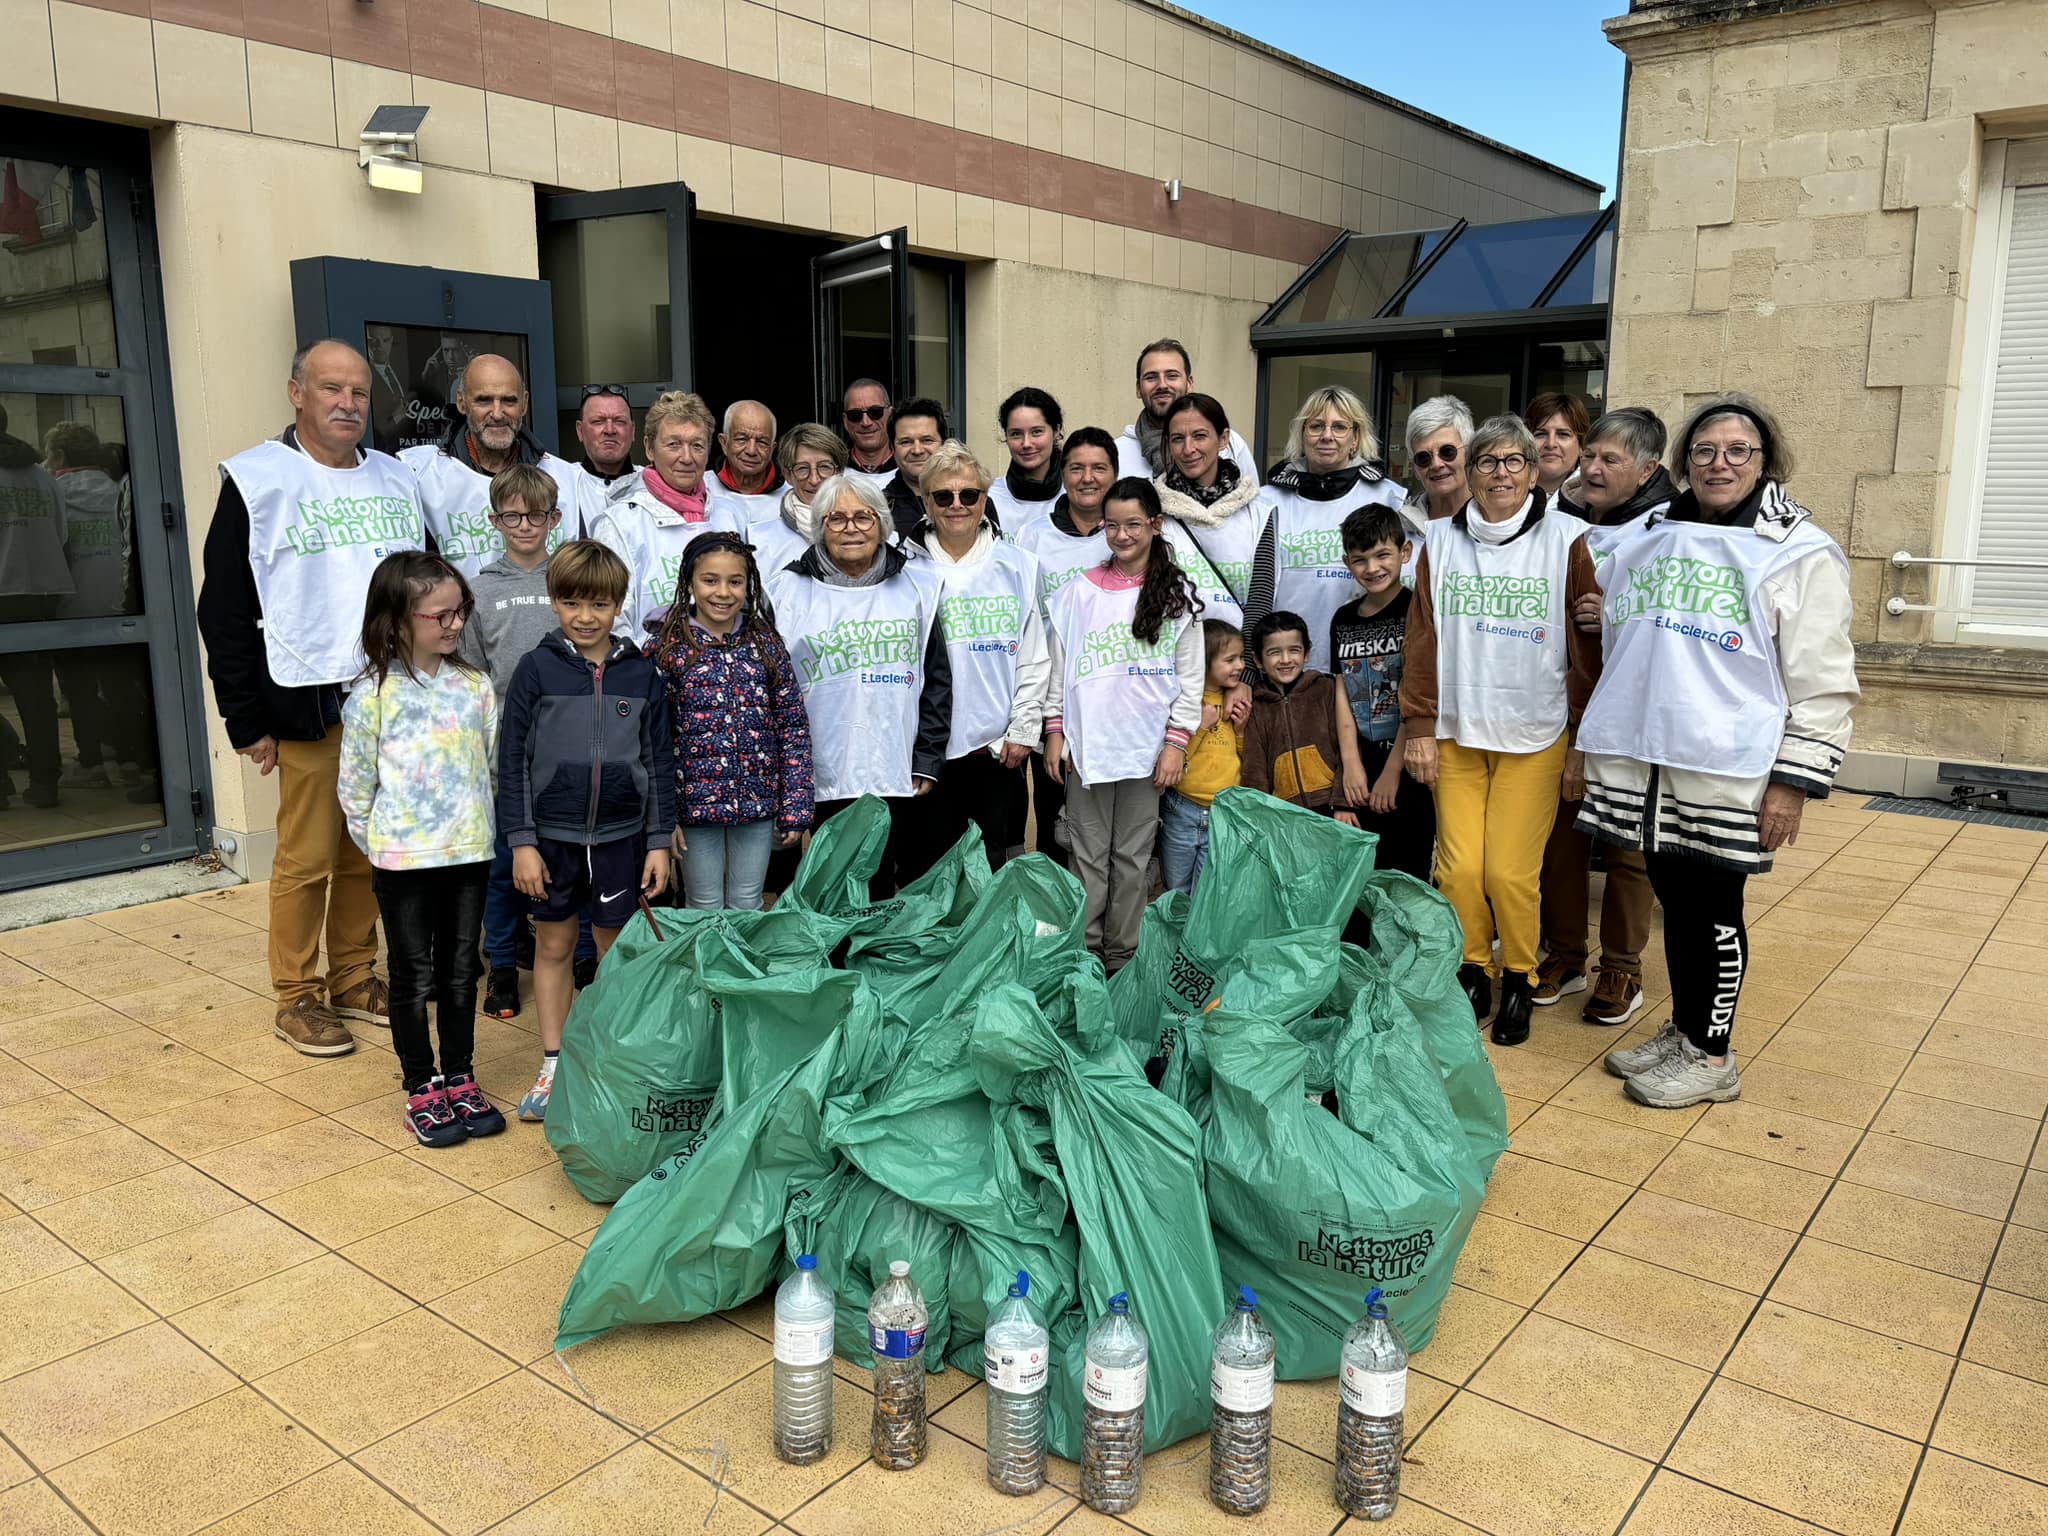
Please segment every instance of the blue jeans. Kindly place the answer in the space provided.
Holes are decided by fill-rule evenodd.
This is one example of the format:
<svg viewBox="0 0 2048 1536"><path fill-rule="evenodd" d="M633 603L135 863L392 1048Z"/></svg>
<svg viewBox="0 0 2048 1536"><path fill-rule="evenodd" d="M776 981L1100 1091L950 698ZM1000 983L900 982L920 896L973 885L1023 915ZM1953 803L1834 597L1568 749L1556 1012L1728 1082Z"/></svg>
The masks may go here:
<svg viewBox="0 0 2048 1536"><path fill-rule="evenodd" d="M776 837L775 822L766 819L736 826L691 825L682 828L687 846L683 859L683 880L687 907L694 909L760 910L767 868Z"/></svg>
<svg viewBox="0 0 2048 1536"><path fill-rule="evenodd" d="M1160 815L1160 854L1162 878L1169 889L1192 895L1207 858L1209 843L1209 808L1201 806L1174 791L1168 791L1162 797Z"/></svg>
<svg viewBox="0 0 2048 1536"><path fill-rule="evenodd" d="M498 831L485 894L483 914L483 935L485 962L489 969L512 969L516 962L516 942L519 925L526 920L531 902L517 890L512 881L512 852L503 832ZM575 959L595 958L597 952L587 912L581 920Z"/></svg>

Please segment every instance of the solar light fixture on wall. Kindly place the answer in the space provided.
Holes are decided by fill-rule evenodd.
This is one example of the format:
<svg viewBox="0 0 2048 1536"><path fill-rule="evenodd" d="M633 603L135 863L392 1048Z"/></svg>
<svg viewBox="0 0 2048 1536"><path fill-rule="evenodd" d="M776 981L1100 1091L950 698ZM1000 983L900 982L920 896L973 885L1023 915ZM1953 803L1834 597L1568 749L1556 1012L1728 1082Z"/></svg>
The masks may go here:
<svg viewBox="0 0 2048 1536"><path fill-rule="evenodd" d="M417 147L418 132L430 109L425 106L403 105L379 105L360 133L359 160L371 188L417 195L423 191L424 175Z"/></svg>

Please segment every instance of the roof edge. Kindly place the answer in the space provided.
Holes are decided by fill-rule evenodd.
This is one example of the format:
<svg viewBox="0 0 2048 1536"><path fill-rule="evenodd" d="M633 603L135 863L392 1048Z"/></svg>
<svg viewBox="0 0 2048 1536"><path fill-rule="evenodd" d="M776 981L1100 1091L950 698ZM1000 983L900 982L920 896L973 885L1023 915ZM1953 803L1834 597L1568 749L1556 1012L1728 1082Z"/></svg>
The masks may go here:
<svg viewBox="0 0 2048 1536"><path fill-rule="evenodd" d="M1439 116L1189 10L1169 0L1135 0L1141 4L1297 68L1313 76L1440 129L1454 134L1597 193L1605 193L1607 185Z"/></svg>
<svg viewBox="0 0 2048 1536"><path fill-rule="evenodd" d="M1620 48L1640 38L1668 35L1701 27L1756 20L1840 6L1849 0L1630 0L1628 14L1607 19L1601 24L1609 41Z"/></svg>

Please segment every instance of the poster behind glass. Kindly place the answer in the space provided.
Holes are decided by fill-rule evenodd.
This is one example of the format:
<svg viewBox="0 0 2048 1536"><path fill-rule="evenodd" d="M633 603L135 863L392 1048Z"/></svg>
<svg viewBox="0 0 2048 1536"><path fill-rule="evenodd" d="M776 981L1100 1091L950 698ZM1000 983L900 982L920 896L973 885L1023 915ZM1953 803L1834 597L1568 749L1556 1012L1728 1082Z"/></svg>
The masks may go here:
<svg viewBox="0 0 2048 1536"><path fill-rule="evenodd" d="M365 351L372 369L373 444L379 450L394 454L407 447L438 442L458 415L454 402L464 370L475 357L492 353L508 358L526 378L528 367L527 337L515 334L371 322L365 325Z"/></svg>

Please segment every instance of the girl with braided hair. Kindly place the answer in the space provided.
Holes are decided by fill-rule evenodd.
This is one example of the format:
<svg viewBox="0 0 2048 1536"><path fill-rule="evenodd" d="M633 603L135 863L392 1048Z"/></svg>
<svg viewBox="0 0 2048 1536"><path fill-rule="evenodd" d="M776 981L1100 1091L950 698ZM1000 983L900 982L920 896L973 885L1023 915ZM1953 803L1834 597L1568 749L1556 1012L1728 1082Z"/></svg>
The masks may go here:
<svg viewBox="0 0 2048 1536"><path fill-rule="evenodd" d="M814 820L811 744L801 690L788 652L779 636L751 549L738 534L720 531L698 534L683 552L677 586L678 597L658 626L651 653L668 686L679 813L673 840L688 907L759 910L771 850L794 845Z"/></svg>

